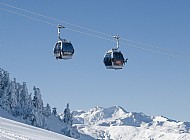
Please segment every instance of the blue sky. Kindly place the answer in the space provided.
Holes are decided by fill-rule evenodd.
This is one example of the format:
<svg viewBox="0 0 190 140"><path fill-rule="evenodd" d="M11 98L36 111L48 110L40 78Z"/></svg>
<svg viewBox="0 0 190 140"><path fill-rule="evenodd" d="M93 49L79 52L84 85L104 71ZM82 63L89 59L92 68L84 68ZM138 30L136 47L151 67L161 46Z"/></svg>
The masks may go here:
<svg viewBox="0 0 190 140"><path fill-rule="evenodd" d="M105 39L112 39L112 38L101 34L92 32L66 24L31 14L0 4L0 8L10 10L23 15L28 16L54 24L61 24L67 28L61 31L61 36L71 41L75 49L75 53L72 60L63 60L57 61L53 56L53 47L57 39L57 27L2 10L0 10L0 67L8 71L12 80L15 76L18 82L26 82L30 93L32 90L33 86L40 87L44 102L58 108L58 112L62 112L68 101L72 110L80 109L87 110L95 106L109 107L116 105L120 105L128 111L137 112L142 112L148 115L162 115L173 119L185 121L190 121L189 101L190 97L190 73L190 38L190 11L189 7L190 1L186 0L181 1L177 0L162 0L158 1L146 0L142 1L138 0L112 0L108 1L104 0L91 0L77 0L58 0L54 1L48 0L35 0L31 1L17 0L2 0L2 2L7 4L73 24L111 35L119 34L120 37L128 40L121 40L120 49L129 61L122 70L107 70L103 63L103 57L106 51L114 47L117 43ZM69 30L67 29L72 29L102 37L100 38L94 37ZM160 48L166 49L165 53L169 53L172 57L160 54ZM129 40L145 43L146 45L130 42ZM143 48L148 49L149 51L142 49ZM155 53L150 50L157 51Z"/></svg>

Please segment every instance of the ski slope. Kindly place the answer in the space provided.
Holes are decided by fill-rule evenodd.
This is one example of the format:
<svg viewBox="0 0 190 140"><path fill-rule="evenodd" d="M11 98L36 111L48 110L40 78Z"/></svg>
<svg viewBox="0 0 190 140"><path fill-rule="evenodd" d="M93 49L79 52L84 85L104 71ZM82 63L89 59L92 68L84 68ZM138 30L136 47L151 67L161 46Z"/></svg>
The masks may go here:
<svg viewBox="0 0 190 140"><path fill-rule="evenodd" d="M66 136L49 131L39 128L28 125L22 123L7 119L0 117L0 140L75 140L72 138L66 137Z"/></svg>

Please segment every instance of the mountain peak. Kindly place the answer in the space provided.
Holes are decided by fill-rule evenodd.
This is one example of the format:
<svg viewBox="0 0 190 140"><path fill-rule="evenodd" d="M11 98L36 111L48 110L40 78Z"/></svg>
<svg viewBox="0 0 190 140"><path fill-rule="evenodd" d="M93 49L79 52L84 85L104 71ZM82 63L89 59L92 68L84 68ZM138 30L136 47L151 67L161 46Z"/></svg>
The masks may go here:
<svg viewBox="0 0 190 140"><path fill-rule="evenodd" d="M120 106L116 105L117 106L114 106L106 108L100 107L98 106L93 108L86 112L84 112L82 113L81 111L77 113L76 112L74 113L75 123L88 124L93 124L106 126L117 125L125 125L136 126L140 126L143 122L148 123L152 121L150 117L145 115L142 113L128 112Z"/></svg>
<svg viewBox="0 0 190 140"><path fill-rule="evenodd" d="M189 132L190 134L190 122L181 122L169 119L167 117L161 116L148 116L141 112L140 113L136 112L128 112L124 109L121 107L116 105L116 106L109 107L105 108L101 107L98 106L93 108L88 111L79 111L81 112L73 114L74 120L74 124L78 124L77 126L79 131L83 134L88 135L96 139L103 136L103 134L106 139L106 136L111 136L112 138L119 139L118 136L123 134L123 138L127 136L129 131L132 134L130 138L127 139L139 139L139 134L142 135L146 136L148 138L153 139L159 137L163 137L163 139L169 138L168 137L172 134L173 134L181 140L182 140L181 137L184 140L188 139L190 137ZM144 132L148 132L149 133L144 133Z"/></svg>

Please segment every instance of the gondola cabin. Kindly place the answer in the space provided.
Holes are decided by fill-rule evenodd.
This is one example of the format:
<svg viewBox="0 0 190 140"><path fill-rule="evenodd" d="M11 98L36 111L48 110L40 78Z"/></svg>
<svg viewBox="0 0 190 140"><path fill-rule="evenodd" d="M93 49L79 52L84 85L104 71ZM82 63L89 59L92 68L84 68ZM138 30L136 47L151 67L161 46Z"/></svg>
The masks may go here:
<svg viewBox="0 0 190 140"><path fill-rule="evenodd" d="M56 43L53 50L54 54L54 57L57 59L63 59L68 60L66 59L71 59L74 53L74 49L73 46L70 41L65 40L67 39L62 39L60 36L60 29L62 28L66 28L61 25L58 25L58 37L59 39Z"/></svg>
<svg viewBox="0 0 190 140"><path fill-rule="evenodd" d="M59 40L55 45L54 50L54 55L56 59L63 59L68 60L66 59L71 59L74 53L74 49L72 44L70 43L72 42L69 42L64 39L63 40Z"/></svg>
<svg viewBox="0 0 190 140"><path fill-rule="evenodd" d="M124 58L122 53L121 52L114 49L110 49L112 50L107 51L104 57L103 63L104 62L106 68L109 69L113 69L117 70L118 69L122 69L126 61Z"/></svg>

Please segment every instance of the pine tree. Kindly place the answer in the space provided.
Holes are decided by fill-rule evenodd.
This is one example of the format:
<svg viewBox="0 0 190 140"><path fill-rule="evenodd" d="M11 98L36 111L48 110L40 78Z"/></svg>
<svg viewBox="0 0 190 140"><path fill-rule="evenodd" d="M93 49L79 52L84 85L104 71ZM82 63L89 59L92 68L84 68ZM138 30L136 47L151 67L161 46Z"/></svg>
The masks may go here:
<svg viewBox="0 0 190 140"><path fill-rule="evenodd" d="M3 71L0 67L0 99L1 101L1 97L3 96L3 79L2 81L3 77ZM0 105L1 107L1 103Z"/></svg>
<svg viewBox="0 0 190 140"><path fill-rule="evenodd" d="M28 90L26 84L26 82L23 82L23 83L20 95L20 100L21 108L26 108L24 107L28 104L26 104L27 100L29 97Z"/></svg>
<svg viewBox="0 0 190 140"><path fill-rule="evenodd" d="M43 108L43 114L47 117L49 117L51 114L51 108L49 104L47 103L46 107Z"/></svg>
<svg viewBox="0 0 190 140"><path fill-rule="evenodd" d="M1 101L0 103L2 108L8 111L10 111L10 108L9 97L7 93L8 93L8 87L5 87L2 94Z"/></svg>
<svg viewBox="0 0 190 140"><path fill-rule="evenodd" d="M10 104L8 99L9 99L8 91L9 83L10 83L9 74L8 72L3 70L4 69L0 69L0 78L1 76L0 81L0 106L5 109L8 110L10 110Z"/></svg>
<svg viewBox="0 0 190 140"><path fill-rule="evenodd" d="M72 126L73 120L72 115L69 108L69 104L68 102L67 107L64 111L64 119L63 120L66 125L71 126Z"/></svg>
<svg viewBox="0 0 190 140"><path fill-rule="evenodd" d="M33 104L36 109L40 112L42 112L43 108L43 101L41 97L40 89L35 87L35 85L33 89L34 91Z"/></svg>
<svg viewBox="0 0 190 140"><path fill-rule="evenodd" d="M77 139L81 136L80 135L75 125L73 128L72 124L73 126L73 115L70 110L69 108L69 104L68 102L66 109L64 110L64 114L63 121L65 124L65 128L62 129L62 133L67 136Z"/></svg>
<svg viewBox="0 0 190 140"><path fill-rule="evenodd" d="M72 115L69 108L69 104L68 102L66 109L65 108L64 113L63 122L64 122L66 126L63 130L63 133L67 136L71 137L73 135L71 134L73 119L72 120Z"/></svg>
<svg viewBox="0 0 190 140"><path fill-rule="evenodd" d="M33 105L34 106L33 115L34 116L32 121L33 121L34 126L41 127L43 127L45 124L45 116L43 114L43 101L41 97L40 89L35 87L34 85L33 91L34 90Z"/></svg>
<svg viewBox="0 0 190 140"><path fill-rule="evenodd" d="M17 104L15 108L15 110L13 114L13 115L18 116L22 116L23 112L23 111L22 107L24 103L21 103L21 100L24 100L20 98L22 97L21 94L23 90L23 86L19 83L16 84L16 88L17 92L16 90L16 96Z"/></svg>
<svg viewBox="0 0 190 140"><path fill-rule="evenodd" d="M2 73L2 84L3 88L8 86L10 82L9 75L9 73L8 72L3 70Z"/></svg>
<svg viewBox="0 0 190 140"><path fill-rule="evenodd" d="M56 107L55 107L53 108L51 109L53 109L52 113L55 117L57 114L56 108L57 109Z"/></svg>
<svg viewBox="0 0 190 140"><path fill-rule="evenodd" d="M16 96L17 93L16 80L15 78L13 82L12 80L9 86L8 93L9 97L8 95L9 99L7 100L9 100L11 111L14 115L15 114L17 103L17 94Z"/></svg>

